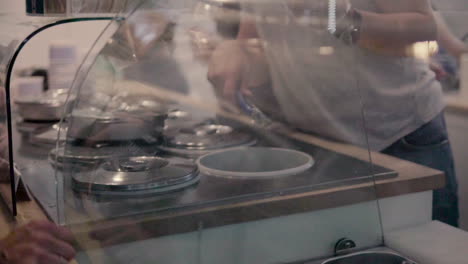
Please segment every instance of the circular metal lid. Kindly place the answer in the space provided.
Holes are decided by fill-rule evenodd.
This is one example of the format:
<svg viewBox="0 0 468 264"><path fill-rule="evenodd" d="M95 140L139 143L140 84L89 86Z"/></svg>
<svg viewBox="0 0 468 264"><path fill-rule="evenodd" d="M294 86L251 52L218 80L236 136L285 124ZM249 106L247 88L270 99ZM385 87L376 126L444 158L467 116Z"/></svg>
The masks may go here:
<svg viewBox="0 0 468 264"><path fill-rule="evenodd" d="M52 99L32 99L26 98L28 99L19 99L15 101L15 105L16 104L20 106L25 105L39 107L60 107L64 105L66 103L63 101Z"/></svg>
<svg viewBox="0 0 468 264"><path fill-rule="evenodd" d="M213 150L227 148L236 146L251 145L256 141L252 135L239 131L235 130L229 126L213 124L204 124L190 128L183 128L164 134L165 140L164 148L167 149L201 150Z"/></svg>
<svg viewBox="0 0 468 264"><path fill-rule="evenodd" d="M147 155L150 153L154 153L154 149L141 147L137 149L134 148L130 150L133 153L129 153L129 149L124 147L106 147L96 148L76 146L69 146L65 147L55 148L50 151L49 156L49 161L54 167L63 169L65 165L69 165L74 168L87 169L93 169L101 163L105 162L105 161L122 157L127 157L131 155ZM139 154L135 153L137 150ZM74 166L79 165L80 167Z"/></svg>
<svg viewBox="0 0 468 264"><path fill-rule="evenodd" d="M143 191L162 192L176 190L198 182L198 171L197 166L192 163L174 163L168 160L158 157L140 156L141 157L118 158L108 161L100 165L98 169L91 173L84 172L73 175L72 180L73 187L78 190L96 193L117 192L139 192Z"/></svg>
<svg viewBox="0 0 468 264"><path fill-rule="evenodd" d="M64 147L56 148L52 149L49 154L49 160L54 167L62 168L67 164L71 165L80 164L85 164L94 165L107 159L109 159L114 156L115 152L115 148L93 148L73 146L74 147L68 146L66 152Z"/></svg>
<svg viewBox="0 0 468 264"><path fill-rule="evenodd" d="M42 132L48 129L53 126L57 122L29 122L22 120L18 120L16 123L16 128L19 133L26 135L38 133Z"/></svg>
<svg viewBox="0 0 468 264"><path fill-rule="evenodd" d="M128 112L146 112L156 114L156 113L163 114L167 114L168 110L168 106L167 105L152 99L151 98L147 99L146 98L142 98L142 96L137 96L133 97L129 97L127 98L119 105L118 110Z"/></svg>
<svg viewBox="0 0 468 264"><path fill-rule="evenodd" d="M59 137L60 125L56 124L54 125L48 129L42 132L37 134L31 135L30 139L30 143L33 144L37 145L46 146L55 145L59 140L59 143L63 143L66 139L66 128L63 128L60 134L60 138L57 137Z"/></svg>
<svg viewBox="0 0 468 264"><path fill-rule="evenodd" d="M139 121L144 121L149 122L157 120L162 120L166 118L167 114L163 112L139 111L135 110L132 112L121 111L109 112L104 112L98 109L91 108L89 109L85 109L74 111L71 118L75 123L92 124L104 124L127 123Z"/></svg>
<svg viewBox="0 0 468 264"><path fill-rule="evenodd" d="M174 120L175 119L190 120L191 118L191 117L190 113L187 112L182 110L174 109L176 110L169 111L168 114L168 119Z"/></svg>
<svg viewBox="0 0 468 264"><path fill-rule="evenodd" d="M15 104L20 105L27 105L39 107L59 107L64 105L67 101L68 96L67 91L51 91L45 93L38 97L33 97L29 96L17 98L15 101ZM71 97L70 100L74 100Z"/></svg>
<svg viewBox="0 0 468 264"><path fill-rule="evenodd" d="M167 115L163 113L143 112L136 112L132 113L122 112L98 112L101 110L89 109L75 111L69 119L70 126L68 132L68 137L73 140L87 142L86 144L93 144L98 145L104 142L107 144L112 142L112 144L119 142L137 141L143 144L153 144L159 141L164 125L165 120Z"/></svg>
<svg viewBox="0 0 468 264"><path fill-rule="evenodd" d="M94 108L90 108L88 109L82 109L73 111L71 118L75 119L84 120L89 120L93 122L117 122L121 121L122 118L117 115L117 114L110 112L104 112L98 109Z"/></svg>

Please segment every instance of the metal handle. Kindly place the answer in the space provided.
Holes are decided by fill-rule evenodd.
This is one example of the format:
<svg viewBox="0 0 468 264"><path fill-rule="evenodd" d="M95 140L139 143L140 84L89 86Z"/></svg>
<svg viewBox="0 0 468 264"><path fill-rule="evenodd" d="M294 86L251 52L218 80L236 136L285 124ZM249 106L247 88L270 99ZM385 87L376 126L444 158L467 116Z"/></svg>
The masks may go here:
<svg viewBox="0 0 468 264"><path fill-rule="evenodd" d="M254 105L249 102L239 90L236 94L237 100L237 102L242 111L246 113L253 119L256 124L265 127L272 124L274 122L269 118L259 109Z"/></svg>
<svg viewBox="0 0 468 264"><path fill-rule="evenodd" d="M334 250L335 255L343 255L348 253L353 250L352 249L356 248L356 244L354 241L347 238L341 238L340 241L339 239L335 245Z"/></svg>

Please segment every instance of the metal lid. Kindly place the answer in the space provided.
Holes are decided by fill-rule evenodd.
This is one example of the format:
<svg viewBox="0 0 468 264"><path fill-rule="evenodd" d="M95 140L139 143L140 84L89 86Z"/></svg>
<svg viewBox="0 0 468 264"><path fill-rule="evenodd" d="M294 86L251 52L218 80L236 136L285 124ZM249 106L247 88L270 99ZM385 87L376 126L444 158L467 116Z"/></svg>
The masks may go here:
<svg viewBox="0 0 468 264"><path fill-rule="evenodd" d="M131 122L137 120L154 121L154 120L163 118L164 120L167 116L167 113L163 112L156 112L140 110L135 110L128 112L120 110L112 112L106 112L93 108L85 109L74 111L70 119L75 120L75 122L86 122L99 123L122 123Z"/></svg>
<svg viewBox="0 0 468 264"><path fill-rule="evenodd" d="M84 110L75 111L69 119L70 126L68 132L68 137L73 140L84 141L88 142L87 144L101 145L103 143L119 143L133 141L139 142L145 145L150 144L154 144L159 141L164 125L165 120L167 115L162 113L144 112L139 113L115 112L111 113L99 112L99 110L88 109Z"/></svg>
<svg viewBox="0 0 468 264"><path fill-rule="evenodd" d="M68 98L68 94L66 90L58 90L56 91L52 91L44 93L39 96L26 96L20 97L15 100L15 104L20 105L42 106L45 107L55 107L64 106L66 103ZM74 99L70 98L70 101Z"/></svg>
<svg viewBox="0 0 468 264"><path fill-rule="evenodd" d="M117 114L109 112L104 112L98 109L94 108L90 108L88 109L84 109L76 110L72 113L71 117L73 120L77 119L81 121L83 119L89 120L93 122L118 122L122 119L120 118L119 118Z"/></svg>
<svg viewBox="0 0 468 264"><path fill-rule="evenodd" d="M40 133L31 135L30 139L30 143L32 144L45 146L46 145L54 145L57 143L57 139L58 140L60 144L66 140L66 128L62 128L62 132L60 134L60 138L58 138L59 136L60 127L57 123L48 129Z"/></svg>
<svg viewBox="0 0 468 264"><path fill-rule="evenodd" d="M253 136L244 132L235 130L229 126L213 124L205 124L191 128L182 128L165 134L165 149L169 148L191 150L212 150L253 144L255 140Z"/></svg>
<svg viewBox="0 0 468 264"><path fill-rule="evenodd" d="M171 191L186 187L198 182L198 171L197 166L192 163L176 163L159 157L139 156L141 157L118 158L108 161L100 165L98 169L92 173L83 172L73 175L72 180L73 186L76 190L95 193L128 192L139 192L143 191L160 192L164 192Z"/></svg>
<svg viewBox="0 0 468 264"><path fill-rule="evenodd" d="M42 107L59 107L64 105L65 101L55 99L47 98L20 98L15 101L15 104L20 105L18 106L26 105Z"/></svg>
<svg viewBox="0 0 468 264"><path fill-rule="evenodd" d="M52 149L49 154L49 160L54 167L58 168L62 168L66 165L94 165L107 159L110 159L115 151L115 149L103 148L93 148L69 146L66 151L64 147L56 148Z"/></svg>
<svg viewBox="0 0 468 264"><path fill-rule="evenodd" d="M97 168L98 165L108 160L114 159L122 157L127 157L131 155L147 155L154 152L153 148L149 149L142 147L138 149L139 154L135 154L136 149L132 149L130 154L128 148L116 147L106 147L96 148L76 146L68 146L66 147L55 148L49 152L49 162L56 168L62 169L67 165L74 168L85 169L90 169Z"/></svg>
<svg viewBox="0 0 468 264"><path fill-rule="evenodd" d="M57 122L30 122L22 120L17 120L16 124L16 128L19 133L26 135L38 133L42 132L48 129L53 126Z"/></svg>

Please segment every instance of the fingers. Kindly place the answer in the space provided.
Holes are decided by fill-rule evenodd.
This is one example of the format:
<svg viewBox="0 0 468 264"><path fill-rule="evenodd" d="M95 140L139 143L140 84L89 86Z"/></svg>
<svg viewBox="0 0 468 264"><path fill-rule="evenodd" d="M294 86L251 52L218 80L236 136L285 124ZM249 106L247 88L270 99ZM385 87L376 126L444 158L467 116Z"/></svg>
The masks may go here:
<svg viewBox="0 0 468 264"><path fill-rule="evenodd" d="M233 108L237 109L238 103L237 98L239 91L244 95L249 95L253 94L249 90L249 86L258 79L255 71L251 71L253 61L252 54L247 54L247 52L244 48L245 43L237 41L226 41L218 46L211 57L208 75L208 79L214 87L216 95L221 98L225 99L225 101L219 101L227 109ZM262 81L262 79L257 81Z"/></svg>
<svg viewBox="0 0 468 264"><path fill-rule="evenodd" d="M0 182L7 182L10 180L9 167L9 162L2 158L2 154L0 154Z"/></svg>
<svg viewBox="0 0 468 264"><path fill-rule="evenodd" d="M43 245L42 246L47 252L51 252L51 253L64 258L64 259L69 260L73 259L76 253L74 248L71 245L64 242L48 234L40 232L37 232L33 237L33 241L39 245Z"/></svg>
<svg viewBox="0 0 468 264"><path fill-rule="evenodd" d="M239 83L239 79L234 76L232 78L226 79L225 84L224 82L223 93L224 97L230 102L232 103L236 103L236 93L239 88L240 90Z"/></svg>
<svg viewBox="0 0 468 264"><path fill-rule="evenodd" d="M63 241L71 243L75 240L71 232L67 229L63 227L59 226L56 225L48 221L34 221L27 225L27 227L32 231L30 232L35 232L39 230L44 232L49 233L52 235L56 238Z"/></svg>
<svg viewBox="0 0 468 264"><path fill-rule="evenodd" d="M211 73L208 76L209 81L211 82L215 89L216 96L221 99L220 103L222 107L231 112L236 112L237 99L236 94L239 89L240 89L239 84L240 82L237 74L225 74L221 76L217 74Z"/></svg>
<svg viewBox="0 0 468 264"><path fill-rule="evenodd" d="M5 89L2 87L0 87L0 113L4 114L3 111L5 111L6 98L5 95Z"/></svg>
<svg viewBox="0 0 468 264"><path fill-rule="evenodd" d="M5 170L6 172L9 168L9 163L8 161L3 158L5 157L0 156L0 170L3 171Z"/></svg>
<svg viewBox="0 0 468 264"><path fill-rule="evenodd" d="M436 62L432 61L431 61L429 65L431 70L436 74L436 79L440 81L441 80L445 78L448 74L440 64Z"/></svg>
<svg viewBox="0 0 468 264"><path fill-rule="evenodd" d="M40 248L36 247L38 248L32 248L32 249L28 251L31 253L33 260L35 257L37 264L64 264L68 263L68 261L62 257L58 255L56 255L44 249ZM68 259L68 260L72 260L70 259Z"/></svg>
<svg viewBox="0 0 468 264"><path fill-rule="evenodd" d="M35 221L18 228L2 241L1 246L2 252L4 252L9 264L21 264L25 263L38 264L61 264L66 263L75 257L76 251L70 244L73 240L73 237L70 231L64 228L47 221Z"/></svg>
<svg viewBox="0 0 468 264"><path fill-rule="evenodd" d="M241 81L241 84L239 89L242 94L242 95L247 96L251 96L253 95L251 90L250 89L250 81L245 78L244 77Z"/></svg>
<svg viewBox="0 0 468 264"><path fill-rule="evenodd" d="M54 254L42 248L37 245L29 244L26 244L19 246L13 250L7 251L7 258L9 264L65 264L69 262L62 257Z"/></svg>

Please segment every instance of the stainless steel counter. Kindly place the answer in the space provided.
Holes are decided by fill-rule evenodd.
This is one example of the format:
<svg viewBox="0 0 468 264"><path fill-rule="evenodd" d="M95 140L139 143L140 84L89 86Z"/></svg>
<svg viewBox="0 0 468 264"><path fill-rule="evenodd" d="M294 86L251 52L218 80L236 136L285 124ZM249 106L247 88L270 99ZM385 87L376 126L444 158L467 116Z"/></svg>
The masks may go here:
<svg viewBox="0 0 468 264"><path fill-rule="evenodd" d="M263 141L258 145L264 145L286 147L297 149L312 155L315 160L315 165L303 173L293 176L262 179L231 179L213 176L201 175L200 182L196 185L183 190L160 195L128 195L124 196L98 195L91 195L72 191L68 185L66 204L83 215L87 215L90 221L154 212L175 212L188 209L206 208L234 203L310 191L374 181L373 174L379 179L396 177L397 173L379 166L372 166L368 163L355 158L327 150L316 146L282 138L274 141L282 144ZM16 159L22 169L25 181L30 187L39 202L51 218L57 222L57 192L55 182L54 171L47 159L47 149L39 148L22 141L21 136L15 135ZM66 222L73 223L83 221L70 217ZM60 178L57 184L63 184ZM98 214L87 211L99 212Z"/></svg>

